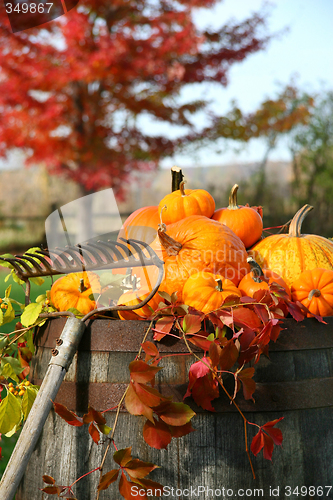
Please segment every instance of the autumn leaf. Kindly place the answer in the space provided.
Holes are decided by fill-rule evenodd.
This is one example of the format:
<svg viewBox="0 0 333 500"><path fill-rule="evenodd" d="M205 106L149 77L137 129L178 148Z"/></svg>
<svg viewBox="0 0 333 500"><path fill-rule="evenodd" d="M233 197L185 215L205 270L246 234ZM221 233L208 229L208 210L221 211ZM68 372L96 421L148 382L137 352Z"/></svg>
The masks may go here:
<svg viewBox="0 0 333 500"><path fill-rule="evenodd" d="M190 433L195 431L195 430L192 426L192 425L191 421L181 426L173 426L169 425L169 428L171 432L172 437L177 438L184 436Z"/></svg>
<svg viewBox="0 0 333 500"><path fill-rule="evenodd" d="M105 490L114 482L117 480L119 472L120 469L112 469L112 470L103 475L100 480L98 487L98 491Z"/></svg>
<svg viewBox="0 0 333 500"><path fill-rule="evenodd" d="M229 371L235 363L237 360L239 353L234 341L231 339L226 343L221 352L219 362L221 370Z"/></svg>
<svg viewBox="0 0 333 500"><path fill-rule="evenodd" d="M280 429L275 429L274 426L285 417L280 417L280 418L269 422L260 428L258 432L254 437L251 444L251 450L256 456L263 448L263 455L265 459L272 460L272 456L274 444L281 445L283 440L282 433Z"/></svg>
<svg viewBox="0 0 333 500"><path fill-rule="evenodd" d="M140 398L137 394L133 383L131 382L127 391L125 399L125 404L126 408L130 414L135 415L143 415L153 423L153 410L148 406L142 402Z"/></svg>
<svg viewBox="0 0 333 500"><path fill-rule="evenodd" d="M121 449L116 451L113 456L114 461L119 465L122 467L126 466L127 463L131 460L132 460L131 451L131 447L129 447L127 448Z"/></svg>
<svg viewBox="0 0 333 500"><path fill-rule="evenodd" d="M77 415L69 410L63 405L59 403L53 403L54 410L58 415L66 421L69 425L76 426L82 426L84 423L82 418L77 416Z"/></svg>
<svg viewBox="0 0 333 500"><path fill-rule="evenodd" d="M192 314L186 314L183 320L182 324L182 328L185 334L194 334L201 330L201 316L196 315Z"/></svg>
<svg viewBox="0 0 333 500"><path fill-rule="evenodd" d="M242 370L238 373L237 374L237 379L241 381L242 382L244 398L247 400L251 399L254 401L253 397L252 397L254 392L256 388L256 384L252 377L253 377L255 370L253 367L249 367Z"/></svg>
<svg viewBox="0 0 333 500"><path fill-rule="evenodd" d="M92 422L89 426L89 433L91 436L93 440L96 444L98 444L100 437L99 431L98 430Z"/></svg>
<svg viewBox="0 0 333 500"><path fill-rule="evenodd" d="M138 478L141 479L148 475L150 472L159 467L149 462L144 462L138 459L133 459L127 463L125 469L125 470L128 474L132 480L134 480Z"/></svg>
<svg viewBox="0 0 333 500"><path fill-rule="evenodd" d="M171 329L173 328L174 322L175 320L173 316L168 316L160 318L156 321L155 326L153 329L154 333L154 340L160 341L166 334L170 333Z"/></svg>
<svg viewBox="0 0 333 500"><path fill-rule="evenodd" d="M137 360L130 363L129 366L131 377L131 379L137 382L141 383L145 383L152 380L155 376L157 372L161 370L162 368L154 366L149 365L149 364L141 360Z"/></svg>
<svg viewBox="0 0 333 500"><path fill-rule="evenodd" d="M141 344L141 345L145 353L149 356L153 357L157 357L159 356L159 352L158 349L154 343L150 341L147 341Z"/></svg>
<svg viewBox="0 0 333 500"><path fill-rule="evenodd" d="M195 417L195 412L187 405L183 403L179 402L166 402L161 405L157 408L155 408L155 411L159 416L161 420L166 423L173 426L182 426L189 422L194 415Z"/></svg>
<svg viewBox="0 0 333 500"><path fill-rule="evenodd" d="M48 475L43 475L42 477L43 481L47 484L54 485L55 483L55 479L52 477Z"/></svg>
<svg viewBox="0 0 333 500"><path fill-rule="evenodd" d="M101 425L106 424L106 420L102 413L97 411L89 405L88 409L88 413L84 415L83 416L83 421L86 425L86 423L94 422Z"/></svg>
<svg viewBox="0 0 333 500"><path fill-rule="evenodd" d="M265 424L262 427L266 433L267 433L271 436L273 440L275 445L281 445L283 440L282 431L278 428L274 428L275 425L285 417L281 417L278 419L276 419Z"/></svg>
<svg viewBox="0 0 333 500"><path fill-rule="evenodd" d="M137 500L138 497L136 493L135 495L135 489L133 492L132 487L134 487L138 488L138 486L133 482L128 481L124 473L122 472L119 484L119 491L122 496L127 500ZM147 496L146 494L142 495L140 493L140 499L142 499L147 500Z"/></svg>
<svg viewBox="0 0 333 500"><path fill-rule="evenodd" d="M147 420L143 428L143 436L146 443L153 448L160 449L166 449L172 438L169 426L161 420L156 420L154 417L154 424L149 420Z"/></svg>

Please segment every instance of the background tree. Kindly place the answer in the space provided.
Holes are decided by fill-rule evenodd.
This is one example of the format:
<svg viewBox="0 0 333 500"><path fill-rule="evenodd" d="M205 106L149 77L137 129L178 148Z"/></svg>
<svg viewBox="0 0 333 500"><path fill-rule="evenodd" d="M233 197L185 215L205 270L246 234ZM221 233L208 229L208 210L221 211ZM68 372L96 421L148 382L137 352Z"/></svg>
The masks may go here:
<svg viewBox="0 0 333 500"><path fill-rule="evenodd" d="M81 0L78 8L71 10L68 14L42 26L11 35L3 5L0 9L0 107L2 119L0 125L0 155L5 156L12 148L22 148L28 153L27 163L34 164L43 162L51 173L62 173L80 183L86 192L111 186L121 196L124 181L131 169L154 169L160 160L200 137L200 132L193 125L195 112L208 110L208 102L188 99L184 105L179 103L179 94L193 84L203 82L217 82L226 86L228 71L231 65L264 48L267 38L263 16L256 14L238 24L230 23L214 31L200 31L193 22L193 13L198 7L211 8L217 0L184 0L176 2L135 0ZM182 127L183 133L173 140L155 133L153 123L149 132L143 132L140 118L148 116L156 121Z"/></svg>
<svg viewBox="0 0 333 500"><path fill-rule="evenodd" d="M306 203L314 206L313 217L309 216L306 220L309 231L329 237L333 237L333 212L332 208L333 190L333 91L327 91L315 98L315 105L310 118L306 126L298 128L297 132L292 137L290 147L293 158L293 175L292 190L293 198L300 207Z"/></svg>

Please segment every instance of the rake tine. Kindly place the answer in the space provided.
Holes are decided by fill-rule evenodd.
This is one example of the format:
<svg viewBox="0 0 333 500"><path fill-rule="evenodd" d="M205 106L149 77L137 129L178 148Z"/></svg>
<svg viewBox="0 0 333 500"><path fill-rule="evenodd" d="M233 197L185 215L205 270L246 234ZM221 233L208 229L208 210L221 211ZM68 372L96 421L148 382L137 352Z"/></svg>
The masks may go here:
<svg viewBox="0 0 333 500"><path fill-rule="evenodd" d="M23 267L24 269L23 273L26 271L29 276L29 274L32 275L31 271L32 269L24 260L23 261L24 257L20 255L19 255L14 256L18 259L19 259L19 265Z"/></svg>
<svg viewBox="0 0 333 500"><path fill-rule="evenodd" d="M49 262L43 257L41 255L33 254L26 253L25 255L34 256L42 262L42 263L45 267L47 271L52 272L53 272L53 270ZM47 254L48 256L50 255L48 254Z"/></svg>
<svg viewBox="0 0 333 500"><path fill-rule="evenodd" d="M74 262L74 265L72 262L71 265L74 269L75 265L78 265L82 267L84 265L81 259L78 257L76 249L75 251L71 248L73 247L66 247L66 253L68 253L72 258Z"/></svg>
<svg viewBox="0 0 333 500"><path fill-rule="evenodd" d="M160 260L159 259L155 252L154 252L148 244L134 239L128 239L127 242L135 249L141 260L142 262L142 258L143 258L146 265L150 265L155 264L156 259ZM142 245L146 251L147 251L149 255L148 256L143 252Z"/></svg>
<svg viewBox="0 0 333 500"><path fill-rule="evenodd" d="M20 267L20 265L17 260L10 258L6 258L0 257L1 260L8 262L12 265L17 272L19 276L23 277L25 272L25 270Z"/></svg>
<svg viewBox="0 0 333 500"><path fill-rule="evenodd" d="M64 253L66 251L65 250L61 248L56 248L58 249L54 249L50 250L50 254L55 254L57 257L55 261L53 261L54 266L57 271L61 271L62 272L67 270L73 268L73 265L69 260ZM61 258L59 260L58 256L59 257Z"/></svg>
<svg viewBox="0 0 333 500"><path fill-rule="evenodd" d="M97 244L89 242L87 245L89 246L89 250L98 263L99 263L103 265L108 264L108 255L105 254L105 252L103 252Z"/></svg>
<svg viewBox="0 0 333 500"><path fill-rule="evenodd" d="M24 254L24 256L17 256L17 257L25 260L31 263L37 272L44 272L44 269L40 266L39 262L38 262L29 256L27 255L34 255L32 254Z"/></svg>
<svg viewBox="0 0 333 500"><path fill-rule="evenodd" d="M87 255L87 257L91 260L91 263L96 264L94 265L101 263L101 264L105 264L106 262L102 260L100 256L96 251L95 249L89 247L94 246L89 243L86 245L80 245L80 254L82 249L82 254L85 259ZM95 262L92 260L90 254L89 256L89 252L91 254L94 259L95 257ZM84 251L84 255L83 253Z"/></svg>
<svg viewBox="0 0 333 500"><path fill-rule="evenodd" d="M106 242L102 241L98 241L98 243L104 246L109 250L112 250L118 260L124 260L124 256L117 248L114 243L109 240ZM114 262L116 262L113 257L109 254L111 258Z"/></svg>

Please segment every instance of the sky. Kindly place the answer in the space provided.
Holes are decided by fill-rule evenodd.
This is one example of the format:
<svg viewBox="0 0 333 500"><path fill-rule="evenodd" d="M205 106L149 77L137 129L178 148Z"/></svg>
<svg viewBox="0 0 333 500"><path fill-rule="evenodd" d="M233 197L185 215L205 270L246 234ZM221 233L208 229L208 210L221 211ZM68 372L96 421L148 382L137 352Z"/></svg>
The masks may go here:
<svg viewBox="0 0 333 500"><path fill-rule="evenodd" d="M244 112L254 111L265 98L274 98L281 87L294 80L298 87L306 91L314 93L333 87L333 2L329 0L276 0L269 4L268 33L284 33L271 40L266 50L251 55L244 61L231 67L229 74L229 83L227 87L215 85L203 85L193 91L193 95L202 95L215 100L214 109L219 111L222 115L230 109L230 102L235 99ZM227 164L233 162L260 161L264 153L264 143L260 140L252 140L247 148L241 152L235 152L232 147L220 153L215 153L214 148L203 149L194 156L177 156L163 161L163 167L169 167L174 163L184 167L197 163L203 166ZM262 0L226 0L219 2L212 10L201 9L196 13L195 20L198 26L203 27L211 26L216 27L225 24L231 17L242 21L253 11L260 11L263 5ZM270 160L290 160L287 141L281 140L277 148L270 156Z"/></svg>

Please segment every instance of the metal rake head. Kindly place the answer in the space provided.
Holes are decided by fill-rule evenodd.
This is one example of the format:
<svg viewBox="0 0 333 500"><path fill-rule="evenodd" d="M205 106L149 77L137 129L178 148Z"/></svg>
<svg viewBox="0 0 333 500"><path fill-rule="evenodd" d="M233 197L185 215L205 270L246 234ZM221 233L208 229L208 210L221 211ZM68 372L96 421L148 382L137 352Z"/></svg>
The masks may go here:
<svg viewBox="0 0 333 500"><path fill-rule="evenodd" d="M38 250L38 253L31 254L28 252L22 255L17 255L12 258L0 257L0 260L8 262L12 265L16 273L21 280L25 281L30 278L77 272L96 270L150 266L154 265L161 269L164 264L148 244L138 240L120 238L124 243L109 241L88 242L82 246L81 244L48 250Z"/></svg>

